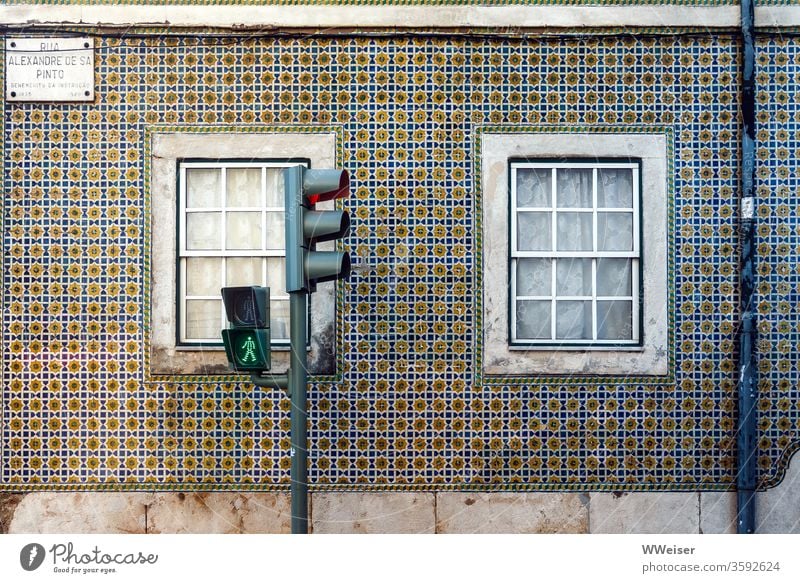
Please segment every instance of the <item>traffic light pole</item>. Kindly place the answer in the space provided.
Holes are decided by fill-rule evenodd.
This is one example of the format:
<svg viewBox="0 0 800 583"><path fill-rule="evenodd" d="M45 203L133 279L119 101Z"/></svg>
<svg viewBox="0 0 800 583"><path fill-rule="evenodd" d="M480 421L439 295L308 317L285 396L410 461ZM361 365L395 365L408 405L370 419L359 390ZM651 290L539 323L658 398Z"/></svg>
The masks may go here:
<svg viewBox="0 0 800 583"><path fill-rule="evenodd" d="M350 257L346 251L316 251L316 243L337 240L347 235L350 223L348 212L337 210L315 210L316 203L346 197L349 193L349 173L344 169L310 169L297 165L284 169L285 236L286 246L286 290L290 296L290 341L291 349L288 385L291 402L290 422L291 458L291 528L293 534L308 533L307 408L307 316L308 294L315 292L317 282L332 281L347 277L350 271Z"/></svg>
<svg viewBox="0 0 800 583"><path fill-rule="evenodd" d="M288 377L291 402L290 425L291 457L291 534L308 534L308 483L307 460L308 455L307 438L307 328L306 317L308 296L305 291L290 292L290 312L291 344L290 367Z"/></svg>

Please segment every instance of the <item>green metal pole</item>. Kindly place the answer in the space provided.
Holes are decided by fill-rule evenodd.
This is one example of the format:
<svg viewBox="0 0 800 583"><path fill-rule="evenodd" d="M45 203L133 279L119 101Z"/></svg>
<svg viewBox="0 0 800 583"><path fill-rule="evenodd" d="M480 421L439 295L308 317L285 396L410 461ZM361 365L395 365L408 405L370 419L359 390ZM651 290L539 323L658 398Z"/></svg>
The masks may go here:
<svg viewBox="0 0 800 583"><path fill-rule="evenodd" d="M290 307L291 349L289 377L289 388L291 400L290 428L291 450L291 534L308 534L308 516L307 435L307 359L306 355L307 337L306 319L307 305L307 295L305 291L290 292Z"/></svg>

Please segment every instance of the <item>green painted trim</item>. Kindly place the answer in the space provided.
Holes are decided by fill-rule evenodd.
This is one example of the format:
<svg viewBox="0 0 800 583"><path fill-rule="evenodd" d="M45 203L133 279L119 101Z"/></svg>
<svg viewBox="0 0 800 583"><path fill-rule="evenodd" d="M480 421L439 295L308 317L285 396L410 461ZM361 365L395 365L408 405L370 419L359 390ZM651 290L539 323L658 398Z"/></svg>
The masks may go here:
<svg viewBox="0 0 800 583"><path fill-rule="evenodd" d="M144 236L144 263L143 267L144 289L143 340L144 382L149 384L156 383L249 383L249 375L238 374L212 375L199 375L195 374L177 375L155 374L151 373L151 323L152 237L150 217L152 213L151 200L151 176L152 142L154 134L163 133L336 133L336 165L342 167L344 158L343 143L343 126L333 125L163 125L146 125L144 133L144 213L145 217ZM332 375L323 375L311 377L309 381L313 383L320 382L336 383L341 382L344 360L343 352L344 348L343 335L339 332L336 337L336 372ZM338 284L336 298L336 323L338 330L342 330L344 302L343 286ZM337 242L337 246L341 246L341 242Z"/></svg>
<svg viewBox="0 0 800 583"><path fill-rule="evenodd" d="M473 148L474 201L475 233L475 251L476 293L473 306L476 322L475 353L475 386L528 385L606 386L618 384L658 386L674 385L675 352L674 309L675 301L674 278L674 255L671 251L674 245L674 133L672 127L655 125L611 126L600 125L594 126L528 125L488 125L476 127ZM667 341L668 361L668 376L604 376L598 377L546 375L505 376L483 375L483 249L482 166L481 161L482 139L484 133L503 134L608 133L613 134L636 133L665 134L667 143L667 247L668 337Z"/></svg>

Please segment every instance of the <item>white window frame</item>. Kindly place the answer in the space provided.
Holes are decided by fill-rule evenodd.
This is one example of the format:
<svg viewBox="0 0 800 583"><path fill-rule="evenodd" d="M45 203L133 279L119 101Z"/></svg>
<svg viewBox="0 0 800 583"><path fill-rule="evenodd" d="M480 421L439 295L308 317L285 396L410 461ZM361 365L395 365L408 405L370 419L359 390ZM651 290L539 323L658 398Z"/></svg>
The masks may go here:
<svg viewBox="0 0 800 583"><path fill-rule="evenodd" d="M222 346L221 338L217 336L210 338L197 339L187 337L186 326L187 300L220 300L220 330L227 327L227 320L223 304L219 294L212 296L189 296L187 292L187 257L221 257L220 288L227 285L226 259L230 257L262 257L262 280L252 284L270 287L270 304L274 301L286 301L288 306L289 295L286 291L270 285L267 279L267 259L271 257L285 258L286 250L271 249L267 248L266 212L285 212L285 206L233 207L227 207L227 170L242 168L261 168L261 200L266 200L267 178L267 169L285 168L300 164L308 165L308 161L253 161L249 162L233 161L218 162L201 160L179 161L178 258L178 273L179 277L178 290L178 346L206 345L215 346ZM257 212L261 213L262 238L260 250L236 250L232 249L208 250L189 250L186 245L187 227L187 214L203 212L221 212L221 232L222 244L225 245L227 224L226 215L230 208L235 208L234 212ZM187 182L186 173L187 169L220 169L221 206L215 207L199 207L187 208ZM273 331L270 342L274 346L289 346L289 338L277 337Z"/></svg>
<svg viewBox="0 0 800 583"><path fill-rule="evenodd" d="M175 375L186 376L231 375L222 345L180 346L177 341L178 254L178 161L191 159L246 160L307 160L312 168L334 168L342 164L337 155L337 143L340 137L335 129L309 129L305 126L272 128L267 126L254 126L250 128L234 128L211 131L197 128L157 127L147 129L149 150L147 175L149 236L148 310L146 315L145 344L149 356L146 360L147 378L153 380ZM320 283L309 305L309 341L308 364L309 374L326 375L336 373L336 282ZM276 347L272 354L272 373L283 373L289 368L289 345ZM326 242L319 245L320 250L333 250L336 242ZM333 209L333 201L317 204L320 210Z"/></svg>
<svg viewBox="0 0 800 583"><path fill-rule="evenodd" d="M669 181L667 175L668 132L659 128L642 132L598 128L576 131L568 127L561 131L544 126L540 127L501 128L495 132L490 127L480 131L480 189L482 216L481 256L482 282L481 318L483 339L480 353L482 374L486 376L510 377L560 375L619 375L668 376L669 359L668 306L670 300L667 277ZM569 159L573 158L618 159L636 159L641 161L641 270L642 292L640 317L642 333L639 345L591 346L512 346L509 333L510 238L510 188L509 159Z"/></svg>
<svg viewBox="0 0 800 583"><path fill-rule="evenodd" d="M527 161L509 160L511 209L510 216L510 326L510 341L512 346L566 345L607 346L630 345L640 345L640 323L639 314L640 284L639 264L640 260L640 213L639 162L590 162L575 160L567 162ZM562 258L590 259L592 263L592 294L587 296L560 296L557 292L557 272L556 263L551 264L551 293L546 296L521 296L517 294L517 261L524 258L543 258L557 261ZM557 216L559 212L592 214L593 251L559 251L557 245ZM631 339L597 339L597 301L629 300L632 306ZM630 169L632 173L632 206L623 208L598 207L597 199L598 169ZM557 173L558 169L592 169L592 207L558 207ZM559 301L592 301L592 339L557 338L557 303ZM632 249L628 251L602 251L598 249L598 208L603 213L632 213ZM551 251L530 251L517 249L518 236L517 225L519 212L549 212L551 216ZM602 258L626 258L631 260L631 294L627 296L597 296L597 260ZM519 169L550 169L551 179L551 207L522 207L518 205L517 192L517 173ZM517 333L517 318L516 301L551 301L550 338L518 338Z"/></svg>

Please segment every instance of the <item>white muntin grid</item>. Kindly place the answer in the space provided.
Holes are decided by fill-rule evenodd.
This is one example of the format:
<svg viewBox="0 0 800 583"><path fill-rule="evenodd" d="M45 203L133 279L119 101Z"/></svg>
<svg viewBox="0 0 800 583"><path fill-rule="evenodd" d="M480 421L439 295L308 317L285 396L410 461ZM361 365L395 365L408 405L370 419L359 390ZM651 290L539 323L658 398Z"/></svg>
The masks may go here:
<svg viewBox="0 0 800 583"><path fill-rule="evenodd" d="M637 162L584 162L510 161L510 198L511 202L510 225L511 274L510 281L510 339L512 344L536 346L575 345L597 346L638 345L640 341L639 275L641 251L640 218L640 168ZM598 207L598 175L601 170L630 169L632 177L631 207ZM561 169L575 170L580 169L591 170L591 206L559 206L557 173ZM558 215L567 213L591 215L592 250L559 250L558 229ZM580 259L591 261L591 295L559 295L557 282L558 262L566 259ZM607 214L631 214L631 244L628 250L601 251L598 241L598 217ZM615 301L631 302L630 334L624 338L598 338L598 302L610 302ZM517 272L519 259L534 258L549 260L550 278L549 294L537 295L517 295ZM591 302L591 337L558 336L558 301ZM548 206L519 206L518 201L518 171L522 169L538 169L550 172L550 199ZM624 258L630 261L630 281L626 282L631 292L623 295L598 295L597 262L607 258ZM550 249L536 250L519 250L519 215L523 213L549 213ZM524 337L519 334L517 313L518 303L526 301L550 301L550 323L549 336L544 333L535 337Z"/></svg>
<svg viewBox="0 0 800 583"><path fill-rule="evenodd" d="M297 162L279 162L191 161L179 163L178 254L179 258L178 343L184 345L221 344L220 331L227 327L227 320L220 292L220 288L232 285L261 285L270 287L271 341L276 344L288 344L288 295L285 290L285 250L283 184L283 169L297 164ZM241 205L232 203L233 193L228 192L228 172L237 169L260 170L260 191L257 204ZM205 192L206 199L216 199L216 204L199 204L190 202L188 175L194 170L217 171L217 192ZM200 284L203 294L190 289L190 262L194 259L210 259L219 258L218 266L207 271L217 271L216 278ZM189 324L190 302L205 302L205 317L210 318L216 313L216 320L206 320L207 334L197 334ZM244 281L236 271L237 263L248 259L261 268L258 281ZM238 225L244 228L255 227L261 234L253 236L244 231L244 240L231 238L242 233L233 231ZM214 224L217 232L196 231L204 222ZM236 222L238 212L243 220ZM213 279L215 273L204 273ZM188 233L191 227L196 228L194 233ZM270 282L269 273L276 275Z"/></svg>

